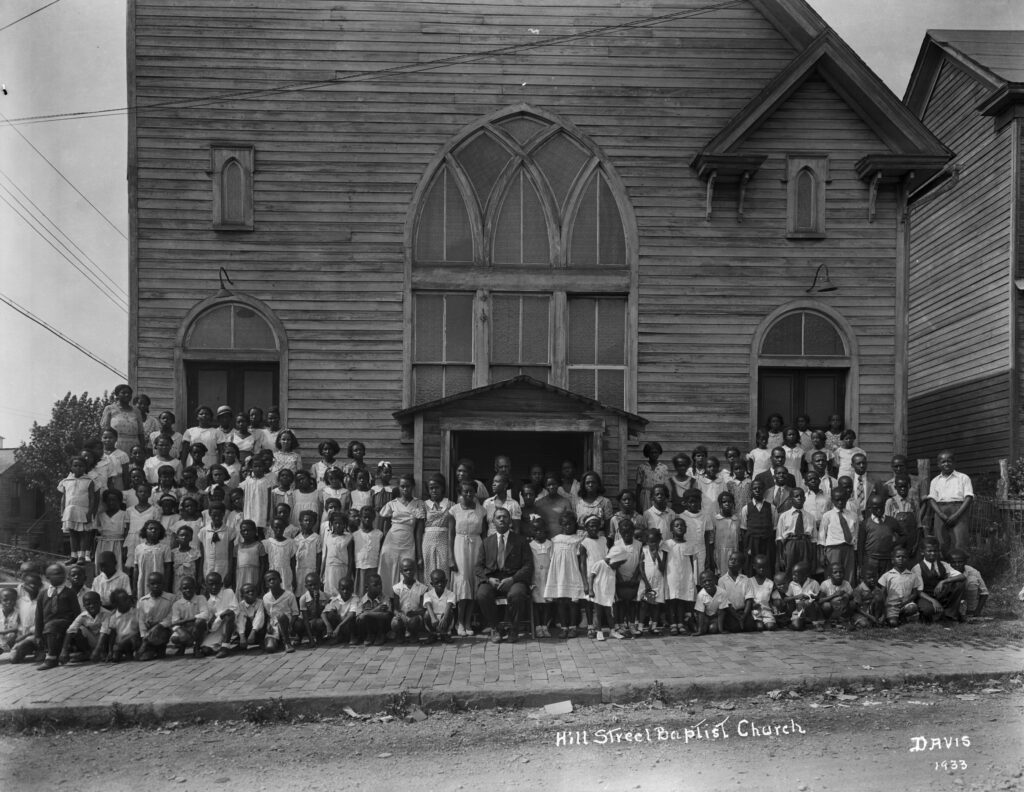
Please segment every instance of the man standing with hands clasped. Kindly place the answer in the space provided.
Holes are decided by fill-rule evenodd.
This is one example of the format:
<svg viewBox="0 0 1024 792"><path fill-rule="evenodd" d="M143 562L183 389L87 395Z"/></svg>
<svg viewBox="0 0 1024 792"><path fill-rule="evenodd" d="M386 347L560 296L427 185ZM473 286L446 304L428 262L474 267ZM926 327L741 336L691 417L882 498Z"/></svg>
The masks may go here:
<svg viewBox="0 0 1024 792"><path fill-rule="evenodd" d="M491 641L496 643L502 640L498 625L496 600L500 597L507 598L509 611L507 619L512 626L508 636L510 643L518 640L517 628L530 601L529 586L533 577L533 557L526 540L519 535L510 532L511 516L505 508L499 508L494 511L492 526L495 530L484 540L482 552L476 564L475 573L477 584L476 599L484 624L491 628Z"/></svg>
<svg viewBox="0 0 1024 792"><path fill-rule="evenodd" d="M953 548L967 548L970 510L974 495L971 481L968 476L955 470L955 457L953 451L945 450L938 455L938 466L941 472L931 481L927 502L934 515L934 529L936 537L939 541L943 557L948 558Z"/></svg>

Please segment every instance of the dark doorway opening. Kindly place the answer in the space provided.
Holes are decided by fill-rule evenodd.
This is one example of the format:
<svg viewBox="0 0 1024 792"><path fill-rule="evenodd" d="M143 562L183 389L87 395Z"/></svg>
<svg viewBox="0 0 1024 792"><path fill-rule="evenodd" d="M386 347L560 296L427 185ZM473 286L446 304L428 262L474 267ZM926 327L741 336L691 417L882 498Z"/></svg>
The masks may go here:
<svg viewBox="0 0 1024 792"><path fill-rule="evenodd" d="M204 405L214 410L221 405L229 405L236 413L258 405L265 411L269 406L279 404L279 363L247 362L185 362L187 397L187 415L190 421L199 406Z"/></svg>
<svg viewBox="0 0 1024 792"><path fill-rule="evenodd" d="M774 413L782 415L785 426L794 425L797 415L808 414L812 428L823 428L827 426L829 416L835 413L845 417L845 400L848 369L814 368L769 368L763 367L758 369L758 426L764 426L768 416Z"/></svg>
<svg viewBox="0 0 1024 792"><path fill-rule="evenodd" d="M534 464L541 464L546 471L559 472L563 460L571 460L576 467L578 475L591 468L593 463L592 434L583 432L513 432L491 431L453 431L451 437L451 469L447 472L448 482L455 481L455 470L459 459L466 458L473 460L477 478L490 488L494 470L494 458L503 454L510 457L512 464L512 480L516 488L528 479L530 467Z"/></svg>

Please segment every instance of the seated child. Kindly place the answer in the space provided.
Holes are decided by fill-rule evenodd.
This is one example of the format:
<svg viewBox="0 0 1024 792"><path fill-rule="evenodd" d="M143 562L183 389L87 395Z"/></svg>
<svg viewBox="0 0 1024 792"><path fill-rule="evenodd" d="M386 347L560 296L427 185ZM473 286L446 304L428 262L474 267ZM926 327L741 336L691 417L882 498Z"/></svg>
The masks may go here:
<svg viewBox="0 0 1024 792"><path fill-rule="evenodd" d="M820 590L819 584L815 580L808 578L809 568L805 562L800 562L794 566L792 573L793 578L789 587L789 595L794 597L794 608L791 615L790 629L800 631L806 628L808 622L816 622L820 617L820 611L817 606L817 601Z"/></svg>
<svg viewBox="0 0 1024 792"><path fill-rule="evenodd" d="M291 638L293 624L300 614L297 601L293 592L285 589L282 584L282 576L276 569L272 569L265 575L265 584L267 592L262 599L267 615L265 651L269 653L274 652L282 643L286 654L295 651Z"/></svg>
<svg viewBox="0 0 1024 792"><path fill-rule="evenodd" d="M918 620L918 607L916 603L919 593L919 579L915 571L907 568L907 554L905 549L901 547L895 550L893 556L893 568L882 575L878 580L878 585L885 593L885 618L888 625L894 628L905 622L914 622Z"/></svg>
<svg viewBox="0 0 1024 792"><path fill-rule="evenodd" d="M830 566L830 577L821 584L819 589L818 604L822 617L826 623L845 618L850 615L850 607L853 591L851 584L843 576L844 571L841 565L835 563Z"/></svg>
<svg viewBox="0 0 1024 792"><path fill-rule="evenodd" d="M726 603L718 608L718 628L720 633L752 631L756 629L752 615L753 597L750 588L750 578L740 572L744 560L740 552L732 552L727 559L727 571L717 580L717 591L724 596ZM764 559L767 565L767 557L757 556Z"/></svg>
<svg viewBox="0 0 1024 792"><path fill-rule="evenodd" d="M175 600L175 596L164 591L164 575L159 572L152 572L146 578L147 594L139 599L137 607L139 631L141 643L137 656L139 660L148 661L164 655L171 635L171 610Z"/></svg>
<svg viewBox="0 0 1024 792"><path fill-rule="evenodd" d="M101 656L109 662L119 663L124 657L132 658L140 645L137 611L133 606L129 589L121 588L111 592L110 599L114 609L101 629Z"/></svg>
<svg viewBox="0 0 1024 792"><path fill-rule="evenodd" d="M697 594L694 608L697 621L697 635L716 634L720 633L722 629L720 614L729 604L727 595L718 589L714 574L709 570L705 570L701 576L701 589Z"/></svg>
<svg viewBox="0 0 1024 792"><path fill-rule="evenodd" d="M176 650L176 654L184 654L187 647L192 647L194 657L203 657L202 645L208 623L203 617L208 606L205 596L196 592L198 587L195 578L190 575L185 575L176 583L180 596L172 605L171 616L171 635L169 641L170 646Z"/></svg>
<svg viewBox="0 0 1024 792"><path fill-rule="evenodd" d="M11 652L22 633L21 621L18 607L18 593L14 587L4 587L0 592L0 654Z"/></svg>
<svg viewBox="0 0 1024 792"><path fill-rule="evenodd" d="M311 572L304 576L303 583L305 589L298 601L301 618L296 620L294 632L298 639L299 644L304 637L311 646L315 646L319 638L325 637L326 631L321 615L327 603L327 599L321 589L319 576L315 573Z"/></svg>
<svg viewBox="0 0 1024 792"><path fill-rule="evenodd" d="M430 589L427 585L416 580L416 561L411 558L405 558L400 561L399 567L401 579L393 588L392 604L394 611L391 627L398 641L405 644L409 638L425 642L423 598Z"/></svg>
<svg viewBox="0 0 1024 792"><path fill-rule="evenodd" d="M198 617L206 622L206 632L201 649L203 654L208 655L215 653L218 658L226 657L231 649L237 648L236 619L238 605L234 590L223 586L223 578L219 572L209 572L205 578L207 603L205 611Z"/></svg>
<svg viewBox="0 0 1024 792"><path fill-rule="evenodd" d="M863 570L861 583L854 589L851 606L854 629L864 629L880 626L885 623L885 614L886 592L878 583L877 570L872 566L868 566Z"/></svg>
<svg viewBox="0 0 1024 792"><path fill-rule="evenodd" d="M789 595L790 577L785 571L775 573L773 580L773 586L770 596L770 605L776 628L786 628L790 626L795 598Z"/></svg>
<svg viewBox="0 0 1024 792"><path fill-rule="evenodd" d="M262 646L265 637L266 613L262 599L259 594L257 587L254 583L245 583L239 590L240 597L237 603L236 625L239 647L246 650Z"/></svg>
<svg viewBox="0 0 1024 792"><path fill-rule="evenodd" d="M963 574L939 560L939 540L930 536L924 543L924 558L913 569L918 581L919 595L917 602L922 620L929 621L936 617L961 620L965 617L960 612L960 603L964 595L966 579Z"/></svg>
<svg viewBox="0 0 1024 792"><path fill-rule="evenodd" d="M965 583L964 596L960 606L960 613L965 616L981 616L989 595L986 585L978 570L966 564L969 555L963 549L957 548L951 552L951 566L965 576Z"/></svg>
<svg viewBox="0 0 1024 792"><path fill-rule="evenodd" d="M424 620L428 636L433 640L439 640L444 643L450 642L452 629L454 624L456 609L456 601L454 593L447 588L447 576L443 570L435 569L430 573L430 590L423 596ZM537 529L543 532L547 532L542 523Z"/></svg>
<svg viewBox="0 0 1024 792"><path fill-rule="evenodd" d="M74 592L66 583L66 571L64 565L52 564L46 568L46 575L49 585L38 596L36 604L35 635L36 646L45 649L45 658L38 670L46 670L57 667L66 632L80 611L78 600Z"/></svg>
<svg viewBox="0 0 1024 792"><path fill-rule="evenodd" d="M72 661L82 661L87 659L97 663L101 658L101 631L110 614L101 608L100 596L96 592L86 591L82 598L82 610L71 624L65 636L59 660L62 665Z"/></svg>
<svg viewBox="0 0 1024 792"><path fill-rule="evenodd" d="M383 644L385 640L385 635L390 625L392 616L391 604L383 595L381 578L378 574L372 573L365 576L366 592L361 599L358 613L356 619L356 625L360 635L364 636L364 646L374 645L378 646Z"/></svg>
<svg viewBox="0 0 1024 792"><path fill-rule="evenodd" d="M752 596L752 609L751 614L757 631L771 631L776 629L776 622L775 615L772 605L772 595L774 588L774 581L768 577L768 559L764 556L757 556L753 561L754 576L749 579L749 591Z"/></svg>
<svg viewBox="0 0 1024 792"><path fill-rule="evenodd" d="M67 585L75 595L81 609L83 605L83 597L92 589L86 583L86 570L84 565L80 564L74 564L67 568Z"/></svg>
<svg viewBox="0 0 1024 792"><path fill-rule="evenodd" d="M325 606L321 614L321 619L324 624L329 640L339 644L346 640L350 646L358 645L358 640L355 628L355 620L358 612L359 600L353 594L352 582L348 579L342 579L338 585L338 592Z"/></svg>

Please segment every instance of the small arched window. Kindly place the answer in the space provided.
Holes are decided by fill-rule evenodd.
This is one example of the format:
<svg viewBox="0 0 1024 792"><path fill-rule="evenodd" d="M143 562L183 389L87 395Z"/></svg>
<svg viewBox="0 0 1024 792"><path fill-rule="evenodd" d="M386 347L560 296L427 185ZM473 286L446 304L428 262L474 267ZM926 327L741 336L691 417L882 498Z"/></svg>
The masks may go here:
<svg viewBox="0 0 1024 792"><path fill-rule="evenodd" d="M789 238L821 238L825 236L826 186L828 182L828 158L823 156L803 156L788 156L787 180L788 184L787 230Z"/></svg>
<svg viewBox="0 0 1024 792"><path fill-rule="evenodd" d="M212 146L210 174L213 182L212 208L213 212L213 229L223 231L253 231L253 176L254 150L252 146Z"/></svg>
<svg viewBox="0 0 1024 792"><path fill-rule="evenodd" d="M787 357L846 357L848 353L842 334L833 322L823 315L812 311L796 311L780 318L766 331L760 350L760 355Z"/></svg>
<svg viewBox="0 0 1024 792"><path fill-rule="evenodd" d="M235 303L227 303L213 307L198 316L193 322L186 336L184 346L185 350L276 350L279 346L273 329L261 315L246 305Z"/></svg>

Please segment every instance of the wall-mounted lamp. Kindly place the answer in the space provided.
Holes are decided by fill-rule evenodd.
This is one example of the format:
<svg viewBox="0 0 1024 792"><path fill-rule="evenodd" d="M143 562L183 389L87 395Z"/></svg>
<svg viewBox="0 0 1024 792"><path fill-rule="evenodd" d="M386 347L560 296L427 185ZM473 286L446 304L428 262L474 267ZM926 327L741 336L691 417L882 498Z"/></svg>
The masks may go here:
<svg viewBox="0 0 1024 792"><path fill-rule="evenodd" d="M234 284L224 267L220 267L218 272L220 284L220 288L217 297L223 297L230 296L231 292L225 287L225 280L234 286Z"/></svg>
<svg viewBox="0 0 1024 792"><path fill-rule="evenodd" d="M822 293L836 291L837 288L830 279L827 264L824 263L819 265L815 273L811 287L806 290L807 293Z"/></svg>

